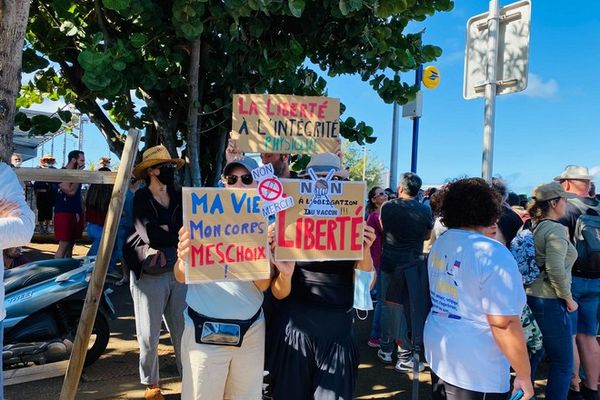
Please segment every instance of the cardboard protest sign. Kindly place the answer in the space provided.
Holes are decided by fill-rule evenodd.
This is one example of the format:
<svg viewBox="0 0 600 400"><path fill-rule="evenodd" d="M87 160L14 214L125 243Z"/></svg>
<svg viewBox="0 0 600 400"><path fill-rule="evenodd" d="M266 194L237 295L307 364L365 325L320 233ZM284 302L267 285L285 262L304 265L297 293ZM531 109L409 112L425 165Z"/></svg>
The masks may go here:
<svg viewBox="0 0 600 400"><path fill-rule="evenodd" d="M293 197L296 203L293 207L277 214L276 225L276 238L275 259L282 261L358 260L363 258L363 243L364 203L366 187L365 182L350 182L324 179L296 180L282 179L285 193Z"/></svg>
<svg viewBox="0 0 600 400"><path fill-rule="evenodd" d="M189 229L192 241L190 255L185 266L185 275L186 283L199 283L213 281L250 280L267 279L270 275L268 252L267 222L261 215L261 202L256 189L198 188L183 188L183 201L184 225Z"/></svg>
<svg viewBox="0 0 600 400"><path fill-rule="evenodd" d="M339 125L340 104L339 99L323 97L309 96L234 94L233 99L233 117L231 138L237 140L237 146L240 151L247 152L274 153L315 154L326 152L334 153L339 145L340 123Z"/></svg>

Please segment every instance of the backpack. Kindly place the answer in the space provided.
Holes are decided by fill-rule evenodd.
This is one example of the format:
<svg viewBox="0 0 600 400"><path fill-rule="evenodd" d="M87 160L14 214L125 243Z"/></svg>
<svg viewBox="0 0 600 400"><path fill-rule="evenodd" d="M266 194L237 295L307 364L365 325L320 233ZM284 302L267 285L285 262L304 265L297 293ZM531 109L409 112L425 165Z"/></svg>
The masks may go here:
<svg viewBox="0 0 600 400"><path fill-rule="evenodd" d="M581 211L581 215L577 219L573 236L573 241L578 253L577 265L579 270L592 273L596 275L600 274L600 206L595 207L587 205L579 198L574 198L570 202Z"/></svg>
<svg viewBox="0 0 600 400"><path fill-rule="evenodd" d="M540 275L541 271L535 259L534 228L523 228L516 235L511 242L510 247L510 251L517 262L519 270L522 276L523 284L527 286L534 282Z"/></svg>

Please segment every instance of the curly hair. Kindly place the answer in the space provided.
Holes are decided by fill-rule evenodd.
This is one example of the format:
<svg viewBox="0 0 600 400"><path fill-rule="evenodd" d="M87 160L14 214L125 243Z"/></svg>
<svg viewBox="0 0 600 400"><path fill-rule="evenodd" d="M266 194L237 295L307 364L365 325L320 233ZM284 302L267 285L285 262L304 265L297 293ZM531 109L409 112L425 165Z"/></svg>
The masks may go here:
<svg viewBox="0 0 600 400"><path fill-rule="evenodd" d="M547 215L551 208L551 201L555 200L557 199L551 199L543 201L539 201L534 198L527 205L527 211L533 221L538 221L542 219L546 218Z"/></svg>
<svg viewBox="0 0 600 400"><path fill-rule="evenodd" d="M449 183L436 192L432 199L432 206L440 216L442 222L446 227L450 228L490 226L496 223L501 214L501 206L502 198L499 192L483 179L479 178L464 178Z"/></svg>

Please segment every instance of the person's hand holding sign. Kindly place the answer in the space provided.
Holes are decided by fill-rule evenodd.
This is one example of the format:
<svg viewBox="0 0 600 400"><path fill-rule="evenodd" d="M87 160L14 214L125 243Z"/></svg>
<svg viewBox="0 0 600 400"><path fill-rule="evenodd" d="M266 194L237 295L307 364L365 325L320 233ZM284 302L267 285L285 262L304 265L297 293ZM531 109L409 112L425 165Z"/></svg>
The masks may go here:
<svg viewBox="0 0 600 400"><path fill-rule="evenodd" d="M365 223L363 229L363 259L356 262L356 268L365 271L370 271L374 270L373 262L371 256L370 248L376 238L375 230L370 226Z"/></svg>
<svg viewBox="0 0 600 400"><path fill-rule="evenodd" d="M237 140L235 139L229 139L228 141L228 145L225 152L226 162L229 163L240 159L244 157L244 153L239 150L237 144Z"/></svg>
<svg viewBox="0 0 600 400"><path fill-rule="evenodd" d="M182 226L178 233L179 235L179 240L177 248L177 255L178 259L174 269L175 277L177 281L181 283L185 283L185 265L184 263L188 256L190 252L191 242L190 233L186 226Z"/></svg>
<svg viewBox="0 0 600 400"><path fill-rule="evenodd" d="M291 281L295 267L295 261L276 261L274 255L275 248L276 244L275 239L275 223L271 223L268 228L268 238L271 254L271 262L277 268L277 273L271 284L271 289L274 297L280 300L288 296L291 291Z"/></svg>
<svg viewBox="0 0 600 400"><path fill-rule="evenodd" d="M364 224L364 234L363 232L364 249L365 251L370 250L370 248L376 239L376 234L374 228L366 224Z"/></svg>

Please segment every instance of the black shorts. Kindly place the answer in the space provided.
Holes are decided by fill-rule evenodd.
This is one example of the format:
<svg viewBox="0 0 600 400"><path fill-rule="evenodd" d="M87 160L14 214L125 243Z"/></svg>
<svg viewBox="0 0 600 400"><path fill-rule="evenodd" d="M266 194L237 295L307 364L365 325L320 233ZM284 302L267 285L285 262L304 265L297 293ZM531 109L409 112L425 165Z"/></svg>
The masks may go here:
<svg viewBox="0 0 600 400"><path fill-rule="evenodd" d="M509 393L487 393L472 391L455 386L444 381L431 370L432 388L432 400L505 400L509 399Z"/></svg>

